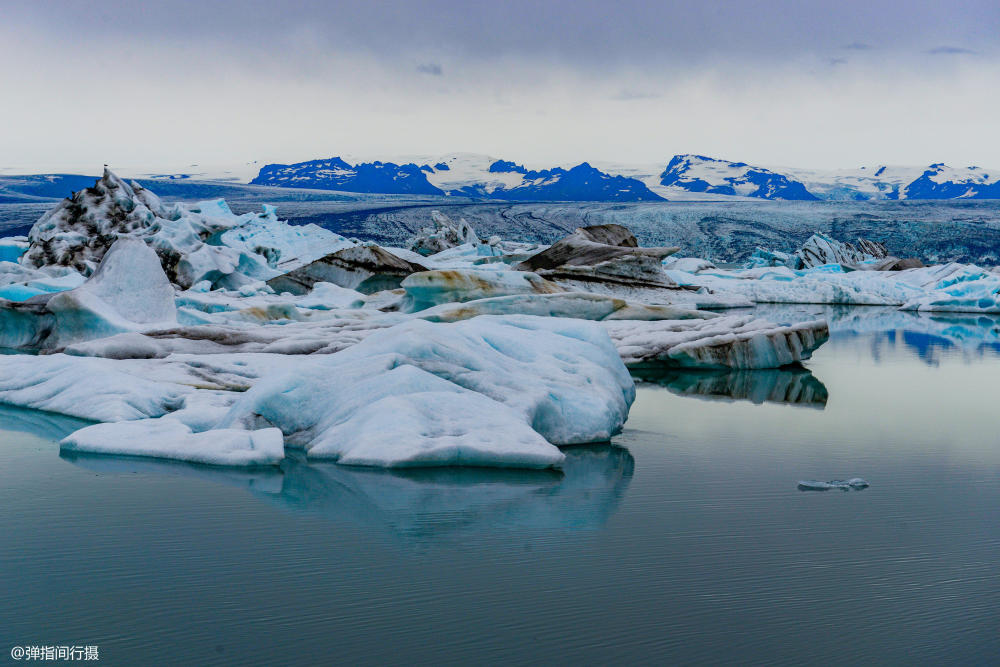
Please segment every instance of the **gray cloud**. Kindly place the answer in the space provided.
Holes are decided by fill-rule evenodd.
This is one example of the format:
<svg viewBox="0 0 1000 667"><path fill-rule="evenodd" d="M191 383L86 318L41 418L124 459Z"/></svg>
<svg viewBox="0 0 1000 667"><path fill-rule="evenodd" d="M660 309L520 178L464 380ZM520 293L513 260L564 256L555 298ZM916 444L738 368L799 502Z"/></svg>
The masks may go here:
<svg viewBox="0 0 1000 667"><path fill-rule="evenodd" d="M417 66L416 68L418 72L435 76L443 76L443 69L441 65L437 63L425 63Z"/></svg>
<svg viewBox="0 0 1000 667"><path fill-rule="evenodd" d="M908 0L903 11L901 0L757 0L753 2L668 0L622 0L612 3L602 0L506 0L381 0L375 3L362 0L245 0L237 4L197 0L163 0L139 5L132 0L104 0L96 4L67 0L6 0L4 23L28 27L55 40L90 41L105 45L109 39L142 36L144 43L203 48L206 44L289 59L307 42L310 57L326 53L364 52L390 63L417 52L432 62L448 63L453 59L487 61L511 55L584 68L653 63L694 64L725 59L783 59L844 48L861 51L876 43L880 50L925 50L928 43L963 44L970 50L995 51L1000 47L1000 4L994 0L964 0L959 11L953 4L932 0Z"/></svg>
<svg viewBox="0 0 1000 667"><path fill-rule="evenodd" d="M624 89L610 98L619 101L645 100L650 99L656 99L662 96L658 93L647 91L631 89Z"/></svg>
<svg viewBox="0 0 1000 667"><path fill-rule="evenodd" d="M1000 129L986 114L947 133L926 132L927 120L969 119L968 108L989 109L1000 106L1000 3L995 0L751 0L615 0L282 0L205 1L65 0L0 0L0 86L5 100L45 100L61 90L74 104L6 104L0 137L0 155L9 164L45 163L53 171L75 164L205 164L239 159L284 162L349 151L372 157L467 150L538 160L537 166L592 160L656 160L679 151L718 154L757 163L839 166L861 162L924 163L939 159L957 163L1000 164ZM275 123L276 106L296 122ZM594 132L613 123L616 132Z"/></svg>
<svg viewBox="0 0 1000 667"><path fill-rule="evenodd" d="M958 55L962 54L977 55L976 51L969 49L960 47L948 46L940 46L938 47L927 50L926 53L933 55Z"/></svg>

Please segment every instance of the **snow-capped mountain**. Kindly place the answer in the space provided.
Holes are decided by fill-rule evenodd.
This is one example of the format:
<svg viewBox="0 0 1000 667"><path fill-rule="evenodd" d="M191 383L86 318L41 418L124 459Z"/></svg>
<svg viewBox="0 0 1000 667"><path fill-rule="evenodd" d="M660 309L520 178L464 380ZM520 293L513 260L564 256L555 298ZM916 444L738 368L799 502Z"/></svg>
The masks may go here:
<svg viewBox="0 0 1000 667"><path fill-rule="evenodd" d="M671 191L699 192L722 195L789 200L817 200L816 196L808 191L803 184L784 175L762 167L752 166L742 162L733 162L697 155L675 155L659 176L659 184L668 190L664 194L669 200Z"/></svg>
<svg viewBox="0 0 1000 667"><path fill-rule="evenodd" d="M663 199L637 179L606 173L585 162L568 169L560 167L532 171L519 164L482 155L454 154L419 165L414 162L402 164L377 161L352 165L339 157L323 160L316 160L289 165L277 164L266 165L250 184L371 193L441 195L513 201L653 201Z"/></svg>
<svg viewBox="0 0 1000 667"><path fill-rule="evenodd" d="M905 199L951 199L962 198L991 199L1000 198L1000 174L993 172L992 174L979 167L951 168L941 163L931 165L915 180L905 188Z"/></svg>
<svg viewBox="0 0 1000 667"><path fill-rule="evenodd" d="M864 166L854 169L826 170L814 170L794 168L782 168L778 170L792 178L803 183L809 192L824 200L862 200L906 199L906 187L923 173L925 168L878 165L873 167Z"/></svg>
<svg viewBox="0 0 1000 667"><path fill-rule="evenodd" d="M280 164L269 164L263 167L250 184L315 189L322 189L369 193L441 195L445 193L428 182L424 169L431 170L428 166L421 167L411 163L401 165L390 162L374 162L351 165L339 157L309 161L290 165Z"/></svg>

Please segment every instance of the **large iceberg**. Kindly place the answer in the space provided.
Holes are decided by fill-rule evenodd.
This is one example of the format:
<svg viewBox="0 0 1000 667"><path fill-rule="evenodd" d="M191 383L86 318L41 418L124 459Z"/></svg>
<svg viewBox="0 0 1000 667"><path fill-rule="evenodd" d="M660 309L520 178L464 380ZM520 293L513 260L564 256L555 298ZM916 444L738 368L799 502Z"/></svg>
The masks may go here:
<svg viewBox="0 0 1000 667"><path fill-rule="evenodd" d="M75 193L44 215L30 230L27 248L18 260L26 267L68 266L86 277L93 273L104 255L118 238L136 238L144 241L155 250L170 281L184 290L206 280L212 286L238 287L254 280L265 280L320 256L351 245L342 237L315 226L296 228L277 220L273 206L266 206L261 214L235 215L223 200L206 201L195 204L165 204L153 193L134 182L127 183L106 168L104 175L91 187Z"/></svg>
<svg viewBox="0 0 1000 667"><path fill-rule="evenodd" d="M331 457L347 462L387 465L454 464L469 461L477 465L544 467L561 462L561 454L545 442L561 445L607 440L621 429L634 396L634 385L610 340L597 325L580 321L525 317L481 317L451 325L415 321L377 332L355 346L296 372L257 385L234 406L219 426L253 428L266 425L281 427L289 442L303 446L311 456ZM401 440L398 429L384 423L387 414L406 422L411 436ZM426 416L441 413L440 424ZM369 408L377 403L391 411ZM452 434L471 436L456 439Z"/></svg>
<svg viewBox="0 0 1000 667"><path fill-rule="evenodd" d="M276 462L273 435L251 435L263 430L279 428L286 443L303 448L314 458L333 458L344 464L386 466L466 465L531 468L557 466L564 457L555 445L606 441L621 429L634 396L634 384L606 333L596 324L579 320L529 317L479 317L451 325L414 320L369 333L364 340L336 354L305 358L268 354L171 355L165 358L118 360L61 355L0 357L0 402L46 410L107 423L70 435L63 446L74 451L168 457L205 463L242 465Z"/></svg>

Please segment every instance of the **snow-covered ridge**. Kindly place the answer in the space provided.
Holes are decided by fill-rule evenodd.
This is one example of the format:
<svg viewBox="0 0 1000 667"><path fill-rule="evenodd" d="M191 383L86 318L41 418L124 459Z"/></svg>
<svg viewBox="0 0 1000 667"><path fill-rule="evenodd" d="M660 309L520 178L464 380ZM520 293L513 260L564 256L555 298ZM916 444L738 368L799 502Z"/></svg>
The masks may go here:
<svg viewBox="0 0 1000 667"><path fill-rule="evenodd" d="M515 201L613 201L765 199L770 200L826 200L1000 198L1000 173L973 166L954 168L938 163L923 167L900 167L880 165L839 170L817 170L763 166L691 154L676 155L664 163L641 165L596 162L531 169L513 161L480 154L458 153L438 157L424 156L400 163L379 161L351 164L339 157L290 164L270 164L263 167L251 184L370 193L439 195Z"/></svg>
<svg viewBox="0 0 1000 667"><path fill-rule="evenodd" d="M783 175L761 167L756 167L740 162L730 162L697 155L678 155L673 157L660 176L660 185L665 188L725 195L734 195L767 199L806 200L817 199L802 184Z"/></svg>
<svg viewBox="0 0 1000 667"><path fill-rule="evenodd" d="M352 165L339 157L292 164L270 164L263 167L250 184L372 193L439 195L519 201L648 201L662 199L636 179L606 173L584 162L570 168L556 167L539 170L530 170L513 162L468 154L447 156L427 164L385 162L379 161Z"/></svg>

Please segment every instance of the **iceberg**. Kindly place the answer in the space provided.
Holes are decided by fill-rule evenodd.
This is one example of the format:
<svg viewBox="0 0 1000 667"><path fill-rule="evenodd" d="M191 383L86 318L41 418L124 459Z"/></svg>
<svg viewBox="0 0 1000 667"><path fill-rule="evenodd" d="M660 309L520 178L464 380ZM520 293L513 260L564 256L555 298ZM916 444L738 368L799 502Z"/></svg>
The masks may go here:
<svg viewBox="0 0 1000 667"><path fill-rule="evenodd" d="M650 305L630 302L609 296L578 292L567 292L551 294L525 294L486 298L460 303L447 303L417 312L416 316L422 319L435 322L452 322L484 315L526 315L573 318L599 321L622 320L665 320L708 319L719 317L718 313L665 305Z"/></svg>
<svg viewBox="0 0 1000 667"><path fill-rule="evenodd" d="M433 226L424 228L410 241L410 250L424 256L432 255L448 249L466 244L480 245L479 239L475 232L466 220L462 218L456 223L440 211L432 210L431 215Z"/></svg>
<svg viewBox="0 0 1000 667"><path fill-rule="evenodd" d="M274 206L265 205L262 215L241 217L240 225L229 228L207 242L238 250L244 255L258 255L263 257L269 267L283 273L305 265L322 257L356 245L347 239L314 224L292 225L279 220Z"/></svg>
<svg viewBox="0 0 1000 667"><path fill-rule="evenodd" d="M406 277L401 284L406 293L406 310L414 312L442 304L459 303L492 297L533 294L552 294L566 291L561 287L535 273L497 269L451 269L418 272Z"/></svg>
<svg viewBox="0 0 1000 667"><path fill-rule="evenodd" d="M856 245L850 243L838 241L824 234L818 233L812 235L795 254L795 269L806 269L828 264L837 264L855 266L865 263L885 259L889 254L887 248L882 244L877 242L859 238Z"/></svg>
<svg viewBox="0 0 1000 667"><path fill-rule="evenodd" d="M399 287L402 280L413 273L426 270L424 266L406 261L373 243L346 248L320 258L291 271L268 280L267 284L275 291L301 295L308 293L316 283L326 282L368 294Z"/></svg>
<svg viewBox="0 0 1000 667"><path fill-rule="evenodd" d="M195 204L165 204L153 193L134 182L127 183L106 168L103 176L91 187L75 193L40 218L29 232L27 248L18 260L24 266L37 269L50 266L67 266L85 276L91 275L113 243L120 238L139 238L155 250L170 282L185 290L206 280L213 287L239 287L249 282L269 279L314 257L352 244L339 236L315 226L296 228L276 219L274 206L265 206L263 213L235 215L223 200L206 201Z"/></svg>
<svg viewBox="0 0 1000 667"><path fill-rule="evenodd" d="M388 398L404 414L419 415L413 396L426 393L434 395L419 399L423 408L444 413L443 420L460 429L472 426L454 406L479 407L472 414L487 420L484 410L495 412L491 419L505 421L504 428L478 430L479 451L473 455L477 465L555 465L562 459L558 450L543 447L544 441L559 445L605 441L621 429L634 396L634 384L607 336L595 324L576 320L551 320L546 318L484 316L451 325L414 321L376 332L357 345L291 374L260 383L237 402L219 426L253 428L263 424L280 427L290 442L304 446L310 455L346 456L345 443L355 441L365 429L365 443L377 438L378 461L384 465L427 461L423 450L454 452L444 432L423 427L432 439L444 440L445 446L418 450L395 436L378 414L360 408ZM544 439L533 440L514 423L526 424ZM436 463L461 463L462 458L440 458ZM466 395L471 392L493 400L492 404ZM512 454L511 445L536 451L531 457L517 448ZM333 436L351 433L353 440ZM336 385L327 384L330 377L338 378Z"/></svg>
<svg viewBox="0 0 1000 667"><path fill-rule="evenodd" d="M163 271L157 256L145 243L137 239L121 238L112 245L91 277L81 286L68 291L36 296L19 303L0 301L0 346L15 348L25 347L55 349L77 342L143 329L165 327L176 323L177 314L174 301L174 290Z"/></svg>
<svg viewBox="0 0 1000 667"><path fill-rule="evenodd" d="M654 366L717 369L758 369L775 368L807 360L815 350L829 338L829 329L825 320L812 321L783 326L749 316L726 316L707 320L661 321L607 321L600 323L610 335L624 362L631 367Z"/></svg>
<svg viewBox="0 0 1000 667"><path fill-rule="evenodd" d="M540 468L558 466L565 456L555 445L606 441L621 429L634 396L634 384L608 337L597 324L575 319L484 316L453 324L436 324L417 319L367 332L362 340L335 354L307 357L272 354L156 354L156 358L115 360L64 355L0 357L0 402L109 423L70 435L64 447L73 451L172 458L203 463L241 465L274 462L273 436L257 432L278 428L289 445L303 448L311 458L332 458L343 464L392 467L450 465ZM139 346L133 333L80 345L99 345L117 339L117 352Z"/></svg>
<svg viewBox="0 0 1000 667"><path fill-rule="evenodd" d="M840 490L844 491L857 490L862 490L870 486L868 482L861 478L852 478L847 480L833 480L826 482L810 480L799 481L797 486L800 491L817 491Z"/></svg>
<svg viewBox="0 0 1000 667"><path fill-rule="evenodd" d="M662 259L678 251L678 247L640 248L634 235L627 228L614 224L579 228L572 234L513 267L520 271L531 271L548 278L637 286L664 288L678 287L663 272Z"/></svg>
<svg viewBox="0 0 1000 667"><path fill-rule="evenodd" d="M37 357L26 355L0 355L0 403L46 411L92 421L112 422L158 417L182 408L187 391L179 386L159 382L128 372L112 360L80 358L57 354Z"/></svg>
<svg viewBox="0 0 1000 667"><path fill-rule="evenodd" d="M229 429L216 429L209 432L196 433L180 421L167 417L152 420L97 424L83 428L64 438L59 445L63 452L164 458L201 464L234 466L277 465L284 457L284 445L281 432L275 428L252 431Z"/></svg>

